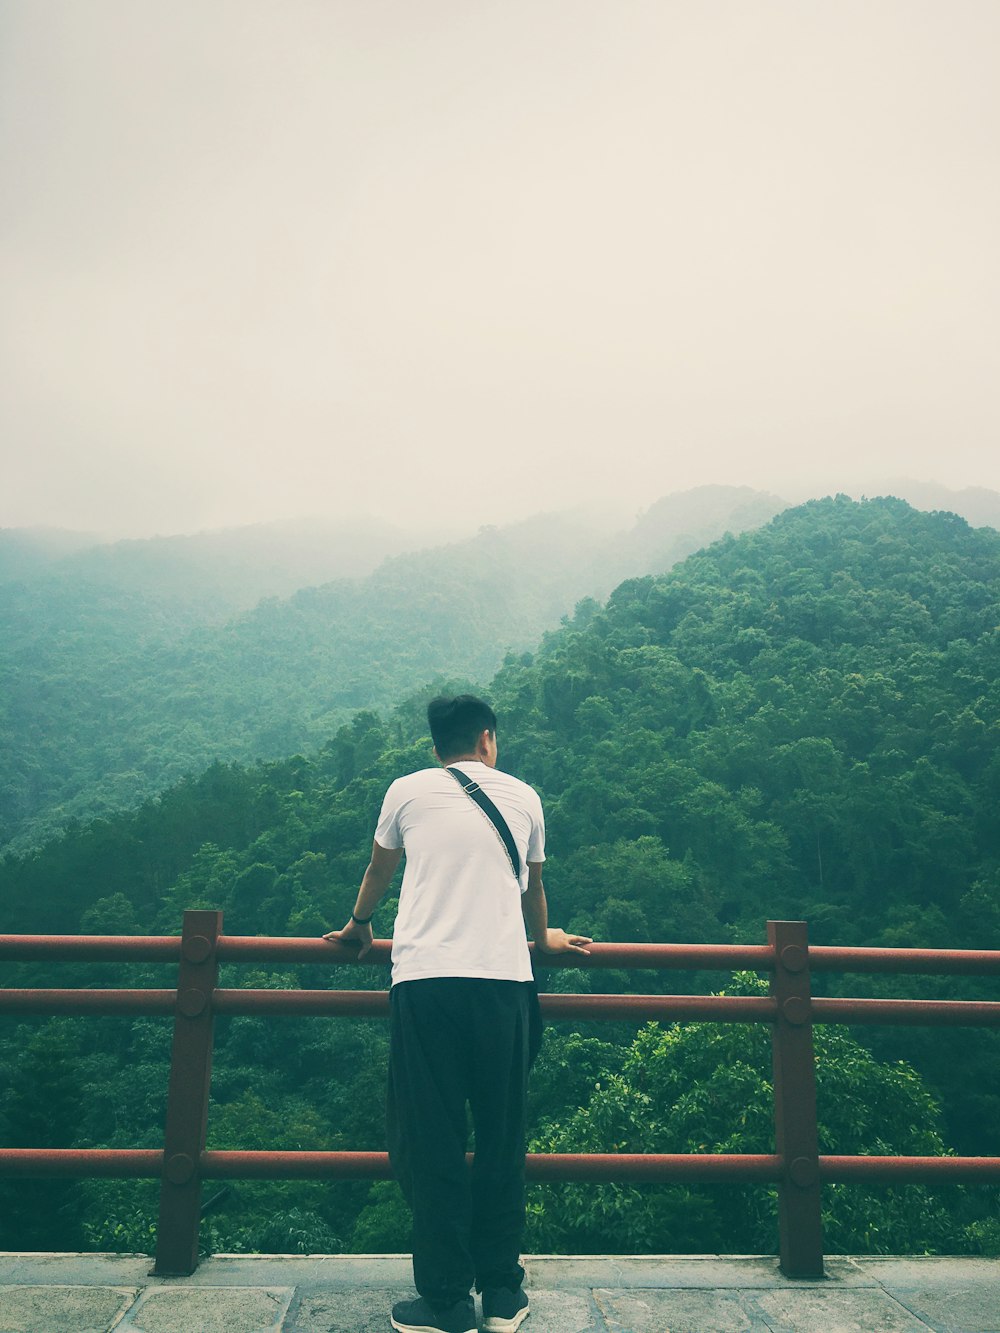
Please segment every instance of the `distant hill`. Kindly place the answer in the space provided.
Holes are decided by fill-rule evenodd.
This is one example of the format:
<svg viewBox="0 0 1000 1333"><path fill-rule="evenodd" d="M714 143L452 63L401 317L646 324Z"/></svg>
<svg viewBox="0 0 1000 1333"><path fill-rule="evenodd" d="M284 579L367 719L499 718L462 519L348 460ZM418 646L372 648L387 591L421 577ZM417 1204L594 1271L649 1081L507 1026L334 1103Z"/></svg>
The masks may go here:
<svg viewBox="0 0 1000 1333"><path fill-rule="evenodd" d="M393 555L359 578L316 579L288 595L258 598L260 591L294 582L305 571L373 565L379 543L399 544L397 531L267 527L193 537L121 543L53 556L37 574L0 585L0 841L23 847L77 819L132 807L147 796L219 759L250 761L318 747L356 708L386 708L435 675L478 682L489 679L507 652L528 650L584 597L603 598L624 576L665 569L697 545L770 516L782 502L742 488L705 487L654 504L627 533L612 533L587 515L545 515L448 545Z"/></svg>
<svg viewBox="0 0 1000 1333"><path fill-rule="evenodd" d="M63 558L85 550L97 543L98 539L92 534L52 528L0 529L0 583L33 577Z"/></svg>
<svg viewBox="0 0 1000 1333"><path fill-rule="evenodd" d="M926 511L942 511L958 513L974 527L989 526L1000 530L1000 492L982 487L968 487L956 490L932 482L921 482L906 478L886 480L868 493L902 498L915 508Z"/></svg>
<svg viewBox="0 0 1000 1333"><path fill-rule="evenodd" d="M39 577L53 585L77 584L109 593L112 589L140 596L185 626L197 621L218 622L251 608L265 597L288 596L300 588L324 583L336 578L361 577L371 572L387 557L406 549L414 540L409 533L378 520L366 518L358 521L302 520L269 523L195 534L101 543L86 535L56 530L0 530L0 584L28 580L44 596Z"/></svg>
<svg viewBox="0 0 1000 1333"><path fill-rule="evenodd" d="M642 574L662 572L727 532L737 535L760 526L788 507L788 501L770 493L747 487L708 485L662 497L640 516L631 530L622 534L617 545L612 547L612 561L616 560L615 583L626 577Z"/></svg>

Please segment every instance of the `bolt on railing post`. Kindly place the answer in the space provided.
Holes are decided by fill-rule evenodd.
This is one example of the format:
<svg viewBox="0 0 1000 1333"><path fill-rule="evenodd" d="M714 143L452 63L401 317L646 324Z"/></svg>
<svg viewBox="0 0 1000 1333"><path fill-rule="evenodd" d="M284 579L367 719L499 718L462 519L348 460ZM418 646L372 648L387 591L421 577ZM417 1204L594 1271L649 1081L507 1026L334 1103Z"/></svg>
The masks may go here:
<svg viewBox="0 0 1000 1333"><path fill-rule="evenodd" d="M164 1143L156 1258L153 1273L160 1276L189 1275L197 1266L201 1193L200 1158L206 1139L213 1040L212 995L217 983L218 967L215 948L222 928L222 911L189 910L184 913Z"/></svg>
<svg viewBox="0 0 1000 1333"><path fill-rule="evenodd" d="M813 1278L824 1276L821 1217L815 1072L811 1012L811 996L807 923L768 921L768 938L776 959L770 990L778 1003L772 1039L776 1153L783 1159L782 1178L778 1188L780 1269L786 1277Z"/></svg>

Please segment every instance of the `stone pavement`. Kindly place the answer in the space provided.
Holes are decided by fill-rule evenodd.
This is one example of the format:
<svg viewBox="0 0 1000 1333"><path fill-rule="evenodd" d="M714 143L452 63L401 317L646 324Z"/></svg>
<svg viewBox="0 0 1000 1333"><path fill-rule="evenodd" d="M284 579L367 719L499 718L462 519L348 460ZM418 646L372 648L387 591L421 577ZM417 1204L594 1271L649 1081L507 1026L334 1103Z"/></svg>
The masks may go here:
<svg viewBox="0 0 1000 1333"><path fill-rule="evenodd" d="M540 1256L525 1259L532 1312L523 1333L919 1333L1000 1333L1000 1258L830 1258L824 1280L790 1281L781 1277L774 1258L702 1256L649 1257L603 1256L578 1257ZM216 1256L203 1262L191 1278L151 1279L148 1256L0 1254L0 1333L263 1333L388 1333L390 1303L412 1293L409 1259L398 1256Z"/></svg>

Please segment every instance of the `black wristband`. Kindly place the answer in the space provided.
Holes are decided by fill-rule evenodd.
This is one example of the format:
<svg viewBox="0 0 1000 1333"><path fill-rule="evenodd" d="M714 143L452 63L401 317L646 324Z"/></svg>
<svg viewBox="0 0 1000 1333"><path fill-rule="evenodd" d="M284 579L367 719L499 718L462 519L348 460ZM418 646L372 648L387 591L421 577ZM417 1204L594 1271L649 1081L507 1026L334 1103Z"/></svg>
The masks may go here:
<svg viewBox="0 0 1000 1333"><path fill-rule="evenodd" d="M373 918L372 915L365 919L357 918L352 910L351 919L355 924L364 925L370 924Z"/></svg>

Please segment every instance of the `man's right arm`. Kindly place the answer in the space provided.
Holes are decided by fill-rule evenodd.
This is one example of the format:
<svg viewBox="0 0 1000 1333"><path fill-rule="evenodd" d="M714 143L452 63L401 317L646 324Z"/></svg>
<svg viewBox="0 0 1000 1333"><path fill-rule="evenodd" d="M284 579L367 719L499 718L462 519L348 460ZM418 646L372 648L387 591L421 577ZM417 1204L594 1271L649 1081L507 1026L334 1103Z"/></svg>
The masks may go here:
<svg viewBox="0 0 1000 1333"><path fill-rule="evenodd" d="M586 946L593 942L591 938L578 935L568 935L564 930L548 927L547 904L542 877L542 862L528 862L528 887L522 895L522 910L529 935L534 941L537 948L546 953L561 953L572 952L588 956L589 952Z"/></svg>
<svg viewBox="0 0 1000 1333"><path fill-rule="evenodd" d="M403 854L403 848L389 849L374 841L371 859L363 877L352 916L343 929L325 934L322 938L335 943L345 943L357 942L360 946L358 958L363 958L371 949L373 936L370 919L377 905L387 890Z"/></svg>

